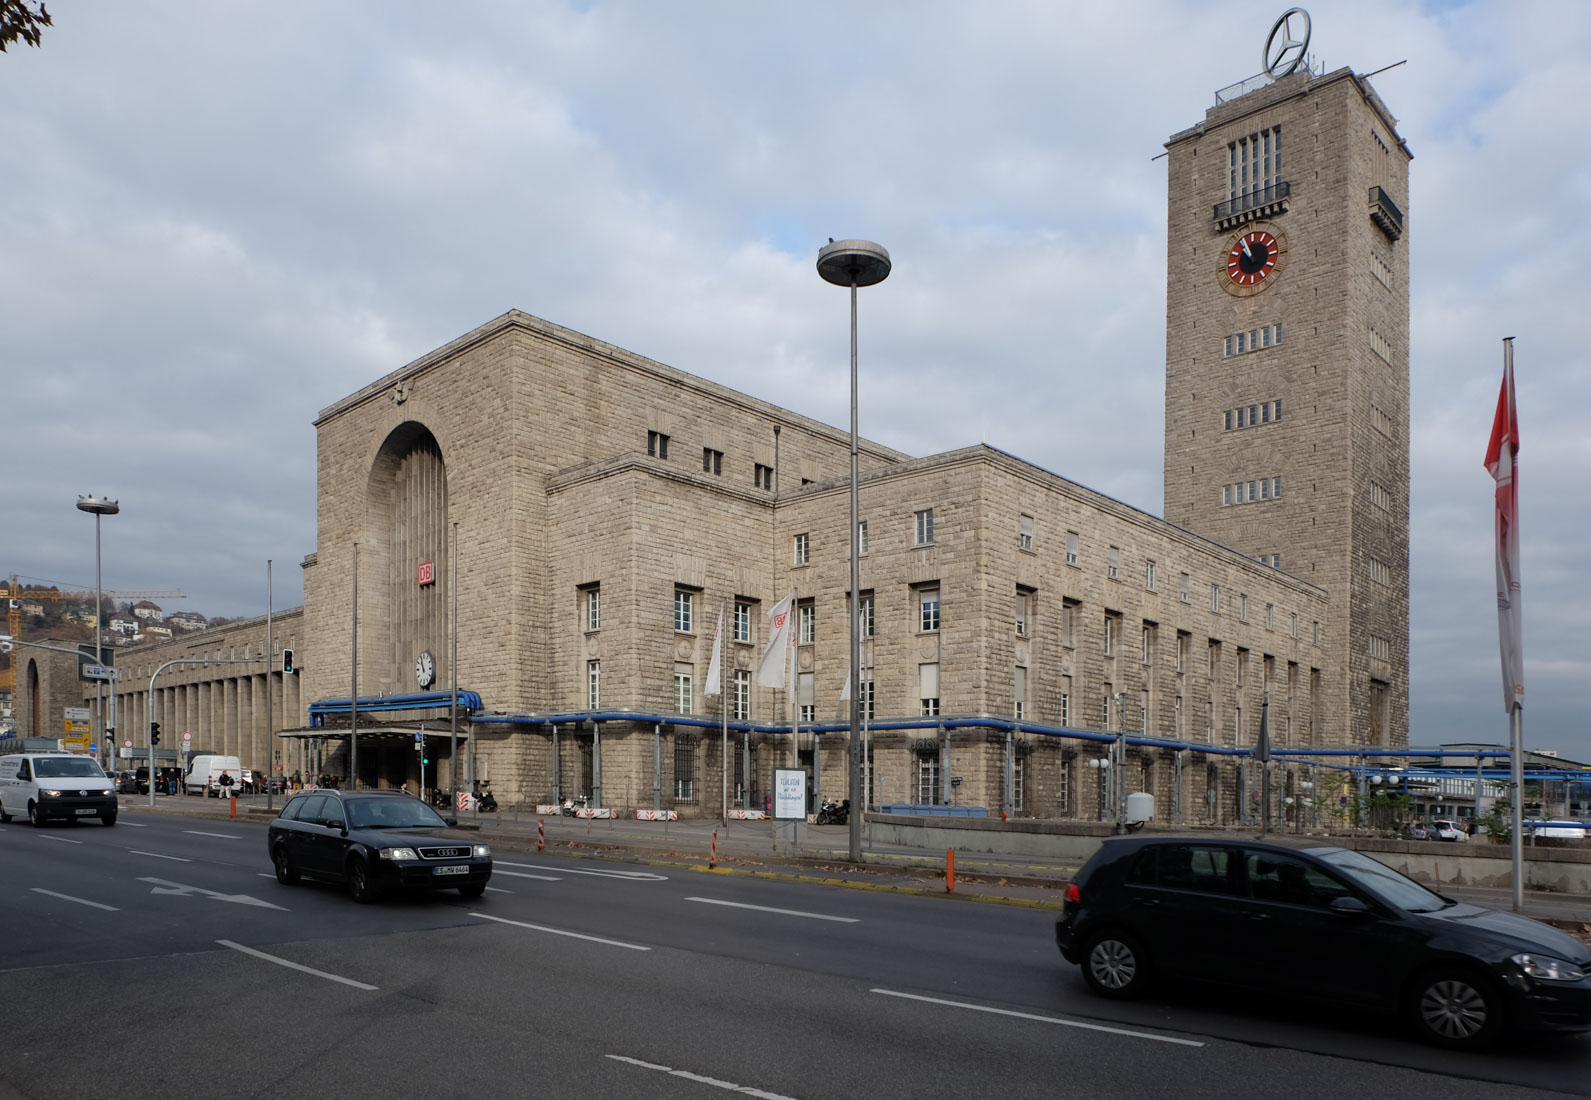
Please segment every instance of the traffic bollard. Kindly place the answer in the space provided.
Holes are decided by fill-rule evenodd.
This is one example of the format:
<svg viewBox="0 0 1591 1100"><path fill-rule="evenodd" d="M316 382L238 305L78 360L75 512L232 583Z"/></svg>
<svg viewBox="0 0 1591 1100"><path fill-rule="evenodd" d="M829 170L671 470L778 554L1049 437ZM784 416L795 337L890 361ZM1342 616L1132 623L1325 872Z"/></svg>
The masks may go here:
<svg viewBox="0 0 1591 1100"><path fill-rule="evenodd" d="M537 851L540 852L544 851L545 845L545 819L538 819L538 832Z"/></svg>
<svg viewBox="0 0 1591 1100"><path fill-rule="evenodd" d="M229 795L230 807L230 817L234 819L236 818L237 799L235 794Z"/></svg>
<svg viewBox="0 0 1591 1100"><path fill-rule="evenodd" d="M953 893L955 886L955 857L954 848L946 850L946 866L945 877L947 893Z"/></svg>
<svg viewBox="0 0 1591 1100"><path fill-rule="evenodd" d="M713 830L710 849L709 869L716 868L716 853L717 831Z"/></svg>

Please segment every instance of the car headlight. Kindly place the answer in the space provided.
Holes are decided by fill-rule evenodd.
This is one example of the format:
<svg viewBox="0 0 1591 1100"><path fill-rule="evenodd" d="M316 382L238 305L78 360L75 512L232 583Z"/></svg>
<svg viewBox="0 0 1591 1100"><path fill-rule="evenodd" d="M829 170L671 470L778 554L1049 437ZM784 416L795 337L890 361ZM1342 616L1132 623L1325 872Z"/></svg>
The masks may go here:
<svg viewBox="0 0 1591 1100"><path fill-rule="evenodd" d="M1569 982L1583 979L1587 975L1582 968L1566 961L1549 956L1523 953L1511 957L1513 962L1519 966L1527 976L1540 980Z"/></svg>
<svg viewBox="0 0 1591 1100"><path fill-rule="evenodd" d="M58 790L45 790L41 793L47 797L61 797L62 791Z"/></svg>
<svg viewBox="0 0 1591 1100"><path fill-rule="evenodd" d="M380 849L380 858L387 860L414 860L418 858L417 854L413 848L406 847Z"/></svg>
<svg viewBox="0 0 1591 1100"><path fill-rule="evenodd" d="M489 846L485 844L474 844L472 851L473 857L478 858L489 858L491 853Z"/></svg>

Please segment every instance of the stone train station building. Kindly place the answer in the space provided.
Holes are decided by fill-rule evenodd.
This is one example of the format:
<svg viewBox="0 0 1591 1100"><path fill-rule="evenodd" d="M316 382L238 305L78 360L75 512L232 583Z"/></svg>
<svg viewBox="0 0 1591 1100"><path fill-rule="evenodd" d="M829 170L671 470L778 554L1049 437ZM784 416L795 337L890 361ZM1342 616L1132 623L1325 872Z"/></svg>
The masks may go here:
<svg viewBox="0 0 1591 1100"><path fill-rule="evenodd" d="M959 803L1029 816L1094 818L1104 812L1100 759L1118 728L1130 733L1125 789L1154 793L1158 821L1233 821L1250 813L1257 779L1247 771L1265 703L1275 749L1408 743L1408 569L1407 150L1367 80L1343 71L1294 75L1224 102L1171 140L1166 417L1166 511L1177 523L1128 506L988 445L917 458L864 442L860 462L862 669L869 804ZM849 590L848 433L538 318L512 311L374 382L318 415L318 547L304 559L305 605L274 624L275 649L292 642L299 669L285 678L273 653L278 768L353 771L349 698L357 694L360 784L450 785L450 687L460 690L460 775L489 780L504 806L530 806L585 793L601 806L716 816L724 786L732 805L761 809L775 765L808 767L814 796L845 796ZM190 665L156 693L167 731L195 724L195 742L271 764L260 724L266 674ZM756 684L771 607L793 591L798 629L794 692ZM260 654L263 621L183 638L188 652ZM723 694L703 696L719 615L725 623ZM132 676L121 706L141 715L148 683ZM1283 766L1278 790L1294 791L1301 766ZM151 665L180 646L137 651Z"/></svg>

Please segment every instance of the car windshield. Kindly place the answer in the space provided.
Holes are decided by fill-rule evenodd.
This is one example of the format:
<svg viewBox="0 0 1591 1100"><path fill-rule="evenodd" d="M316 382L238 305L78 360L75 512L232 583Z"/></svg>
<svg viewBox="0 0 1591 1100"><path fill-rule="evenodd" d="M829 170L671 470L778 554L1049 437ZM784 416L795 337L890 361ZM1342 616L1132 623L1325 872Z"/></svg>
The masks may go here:
<svg viewBox="0 0 1591 1100"><path fill-rule="evenodd" d="M446 823L431 807L414 799L381 797L345 800L352 828L446 828Z"/></svg>
<svg viewBox="0 0 1591 1100"><path fill-rule="evenodd" d="M1390 904L1409 912L1431 912L1445 907L1451 903L1400 873L1358 852L1345 850L1312 853L1345 874L1358 885L1369 890Z"/></svg>
<svg viewBox="0 0 1591 1100"><path fill-rule="evenodd" d="M81 778L85 777L106 778L102 768L97 761L89 757L47 757L35 759L34 766L35 775L39 778Z"/></svg>

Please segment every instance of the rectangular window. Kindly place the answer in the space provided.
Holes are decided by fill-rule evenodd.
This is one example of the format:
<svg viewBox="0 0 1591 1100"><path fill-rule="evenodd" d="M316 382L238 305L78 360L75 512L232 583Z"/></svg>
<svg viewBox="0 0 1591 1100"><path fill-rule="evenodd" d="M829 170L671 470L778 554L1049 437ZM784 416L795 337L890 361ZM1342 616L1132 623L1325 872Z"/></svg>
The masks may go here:
<svg viewBox="0 0 1591 1100"><path fill-rule="evenodd" d="M1273 344L1280 344L1283 340L1283 324L1279 322L1273 326Z"/></svg>
<svg viewBox="0 0 1591 1100"><path fill-rule="evenodd" d="M1382 660L1390 660L1390 641L1386 638L1372 635L1369 640L1369 652L1371 657Z"/></svg>
<svg viewBox="0 0 1591 1100"><path fill-rule="evenodd" d="M1015 633L1017 637L1028 637L1028 621L1031 597L1027 591L1019 589L1014 597L1014 613Z"/></svg>
<svg viewBox="0 0 1591 1100"><path fill-rule="evenodd" d="M940 628L940 592L938 587L918 589L919 632L937 632Z"/></svg>
<svg viewBox="0 0 1591 1100"><path fill-rule="evenodd" d="M934 539L933 509L925 509L915 512L915 545L920 546L932 545Z"/></svg>
<svg viewBox="0 0 1591 1100"><path fill-rule="evenodd" d="M1152 560L1147 560L1145 568L1145 586L1147 590L1152 591L1156 590L1156 563Z"/></svg>
<svg viewBox="0 0 1591 1100"><path fill-rule="evenodd" d="M1271 342L1271 332L1268 326L1259 330L1260 336L1260 347L1269 347Z"/></svg>
<svg viewBox="0 0 1591 1100"><path fill-rule="evenodd" d="M1207 672L1208 678L1212 681L1216 679L1219 663L1219 657L1220 643L1213 639L1208 642L1207 652L1208 666Z"/></svg>
<svg viewBox="0 0 1591 1100"><path fill-rule="evenodd" d="M1387 489L1373 481L1370 486L1371 502L1377 507L1387 511L1391 506L1391 494Z"/></svg>
<svg viewBox="0 0 1591 1100"><path fill-rule="evenodd" d="M798 602L798 645L810 645L815 644L815 600L803 600Z"/></svg>
<svg viewBox="0 0 1591 1100"><path fill-rule="evenodd" d="M1101 729L1112 729L1112 703L1113 693L1111 689L1112 685L1106 683L1105 692L1101 701L1102 705L1101 710L1102 722Z"/></svg>
<svg viewBox="0 0 1591 1100"><path fill-rule="evenodd" d="M1184 673L1186 666L1187 648L1191 636L1179 631L1176 644L1175 669L1176 673Z"/></svg>
<svg viewBox="0 0 1591 1100"><path fill-rule="evenodd" d="M1219 585L1212 584L1210 590L1210 608L1212 612L1220 613L1220 590Z"/></svg>
<svg viewBox="0 0 1591 1100"><path fill-rule="evenodd" d="M1072 685L1072 678L1064 675L1061 679L1061 687L1059 704L1060 708L1059 720L1062 726L1069 726L1072 718L1070 705Z"/></svg>
<svg viewBox="0 0 1591 1100"><path fill-rule="evenodd" d="M800 533L793 536L793 566L800 567L808 565L810 558L810 541L808 533Z"/></svg>
<svg viewBox="0 0 1591 1100"><path fill-rule="evenodd" d="M1079 566L1079 533L1068 531L1066 537L1066 564L1072 566Z"/></svg>
<svg viewBox="0 0 1591 1100"><path fill-rule="evenodd" d="M1268 479L1263 479L1259 481L1260 495L1260 500L1269 499L1269 483Z"/></svg>
<svg viewBox="0 0 1591 1100"><path fill-rule="evenodd" d="M1241 407L1236 410L1236 427L1242 429L1245 425L1245 410Z"/></svg>
<svg viewBox="0 0 1591 1100"><path fill-rule="evenodd" d="M1112 546L1108 548L1108 554L1107 575L1109 579L1119 579L1119 559L1120 553L1119 548Z"/></svg>
<svg viewBox="0 0 1591 1100"><path fill-rule="evenodd" d="M938 663L919 664L919 695L921 716L937 716L940 712L940 687Z"/></svg>
<svg viewBox="0 0 1591 1100"><path fill-rule="evenodd" d="M1012 792L1012 806L1015 811L1021 812L1023 808L1025 777L1025 757L1018 756L1013 759L1012 766L1013 787Z"/></svg>
<svg viewBox="0 0 1591 1100"><path fill-rule="evenodd" d="M1267 629L1275 629L1275 608L1273 603L1267 603L1265 609L1265 625Z"/></svg>
<svg viewBox="0 0 1591 1100"><path fill-rule="evenodd" d="M1257 499L1256 488L1256 482L1255 481L1248 482L1247 499L1250 503Z"/></svg>
<svg viewBox="0 0 1591 1100"><path fill-rule="evenodd" d="M864 667L860 669L858 689L858 696L860 703L860 719L864 722L872 722L875 718L875 688L874 669L870 667Z"/></svg>
<svg viewBox="0 0 1591 1100"><path fill-rule="evenodd" d="M1223 486L1222 502L1223 506L1229 506L1233 503L1232 498L1232 487L1229 483L1228 485Z"/></svg>
<svg viewBox="0 0 1591 1100"><path fill-rule="evenodd" d="M1247 352L1246 341L1246 333L1238 333L1236 337L1236 346L1238 355ZM1242 426L1240 421L1239 427Z"/></svg>
<svg viewBox="0 0 1591 1100"><path fill-rule="evenodd" d="M858 556L863 557L867 556L869 551L868 530L868 520L858 520L857 538Z"/></svg>
<svg viewBox="0 0 1591 1100"><path fill-rule="evenodd" d="M723 452L710 448L703 448L703 471L721 476Z"/></svg>
<svg viewBox="0 0 1591 1100"><path fill-rule="evenodd" d="M1273 479L1272 488L1272 497L1278 499L1282 494L1282 479L1279 475Z"/></svg>
<svg viewBox="0 0 1591 1100"><path fill-rule="evenodd" d="M754 484L756 488L771 491L773 487L773 467L758 462L754 467Z"/></svg>
<svg viewBox="0 0 1591 1100"><path fill-rule="evenodd" d="M1234 667L1234 684L1238 687L1244 686L1246 674L1248 650L1239 647L1236 652Z"/></svg>
<svg viewBox="0 0 1591 1100"><path fill-rule="evenodd" d="M695 799L694 780L694 745L692 741L676 742L674 749L674 799L682 801L690 801Z"/></svg>
<svg viewBox="0 0 1591 1100"><path fill-rule="evenodd" d="M674 704L675 714L691 714L693 709L693 665L686 663L675 663L674 668Z"/></svg>
<svg viewBox="0 0 1591 1100"><path fill-rule="evenodd" d="M1068 599L1063 601L1061 612L1061 645L1070 648L1074 646L1074 627L1075 613L1078 606L1078 601Z"/></svg>
<svg viewBox="0 0 1591 1100"><path fill-rule="evenodd" d="M734 641L738 643L750 643L752 639L751 634L751 608L749 603L744 601L736 601L734 605L733 636Z"/></svg>
<svg viewBox="0 0 1591 1100"><path fill-rule="evenodd" d="M815 723L815 674L810 672L798 673L798 685L797 700L799 707L799 722L806 724Z"/></svg>
<svg viewBox="0 0 1591 1100"><path fill-rule="evenodd" d="M1103 636L1104 652L1105 656L1113 656L1115 621L1116 617L1108 612L1104 618L1104 631Z"/></svg>
<svg viewBox="0 0 1591 1100"><path fill-rule="evenodd" d="M1322 625L1319 621L1315 621L1313 625L1313 644L1317 646L1321 645L1322 633Z"/></svg>
<svg viewBox="0 0 1591 1100"><path fill-rule="evenodd" d="M599 709L601 705L600 686L600 660L592 660L587 662L588 697L587 702L588 709L593 710Z"/></svg>
<svg viewBox="0 0 1591 1100"><path fill-rule="evenodd" d="M1017 666L1014 671L1014 706L1013 715L1015 719L1022 720L1025 716L1027 671L1025 667Z"/></svg>
<svg viewBox="0 0 1591 1100"><path fill-rule="evenodd" d="M1273 419L1279 422L1282 418L1282 399L1276 399L1273 403Z"/></svg>
<svg viewBox="0 0 1591 1100"><path fill-rule="evenodd" d="M1224 357L1231 357L1234 353L1234 338L1230 335L1225 337L1224 346ZM1228 422L1227 426L1230 430L1230 413L1228 413Z"/></svg>
<svg viewBox="0 0 1591 1100"><path fill-rule="evenodd" d="M1022 514L1019 518L1019 549L1027 551L1033 551L1034 531L1034 517Z"/></svg>
<svg viewBox="0 0 1591 1100"><path fill-rule="evenodd" d="M1182 739L1185 735L1184 725L1183 696L1177 695L1174 701L1174 721L1173 738Z"/></svg>
<svg viewBox="0 0 1591 1100"><path fill-rule="evenodd" d="M749 670L735 670L733 680L733 707L732 718L740 721L749 720L750 714L751 674Z"/></svg>
<svg viewBox="0 0 1591 1100"><path fill-rule="evenodd" d="M1239 599L1238 616L1240 621L1247 622L1247 595L1240 593Z"/></svg>
<svg viewBox="0 0 1591 1100"><path fill-rule="evenodd" d="M649 456L668 459L668 450L669 436L660 432L648 430L647 452Z"/></svg>
<svg viewBox="0 0 1591 1100"><path fill-rule="evenodd" d="M1261 417L1262 423L1269 423L1271 420L1271 415L1272 409L1270 404L1268 403L1261 406Z"/></svg>
<svg viewBox="0 0 1591 1100"><path fill-rule="evenodd" d="M1190 575L1184 572L1180 574L1179 581L1179 598L1181 603L1190 603Z"/></svg>
<svg viewBox="0 0 1591 1100"><path fill-rule="evenodd" d="M1223 415L1224 417L1224 430L1229 431L1233 429L1233 414L1232 410L1226 410Z"/></svg>
<svg viewBox="0 0 1591 1100"><path fill-rule="evenodd" d="M600 602L600 588L592 587L586 591L586 630L591 631L599 630L601 625Z"/></svg>
<svg viewBox="0 0 1591 1100"><path fill-rule="evenodd" d="M872 591L863 591L858 606L858 616L859 636L863 638L870 638L875 636L875 599Z"/></svg>
<svg viewBox="0 0 1591 1100"><path fill-rule="evenodd" d="M917 759L917 800L919 804L939 804L942 799L942 790L940 784L940 765L937 755L931 756L918 754Z"/></svg>
<svg viewBox="0 0 1591 1100"><path fill-rule="evenodd" d="M694 593L683 589L676 589L674 601L674 628L677 633L692 633L693 626Z"/></svg>
<svg viewBox="0 0 1591 1100"><path fill-rule="evenodd" d="M1142 627L1141 642L1141 663L1147 666L1151 664L1153 651L1152 640L1152 627L1146 624Z"/></svg>
<svg viewBox="0 0 1591 1100"><path fill-rule="evenodd" d="M1296 639L1298 636L1298 623L1299 621L1297 613L1290 613L1290 628L1289 632L1291 637Z"/></svg>

